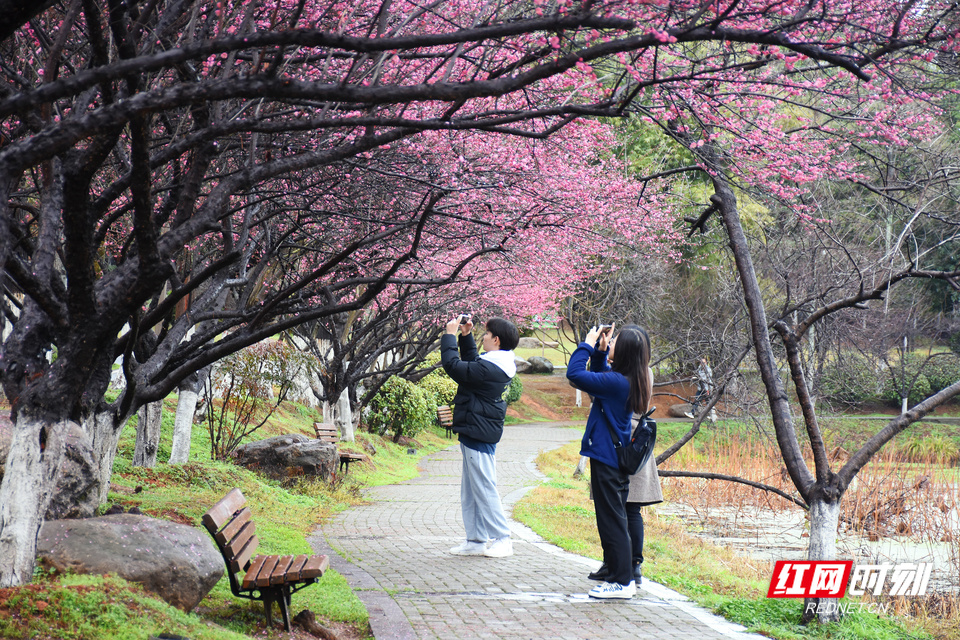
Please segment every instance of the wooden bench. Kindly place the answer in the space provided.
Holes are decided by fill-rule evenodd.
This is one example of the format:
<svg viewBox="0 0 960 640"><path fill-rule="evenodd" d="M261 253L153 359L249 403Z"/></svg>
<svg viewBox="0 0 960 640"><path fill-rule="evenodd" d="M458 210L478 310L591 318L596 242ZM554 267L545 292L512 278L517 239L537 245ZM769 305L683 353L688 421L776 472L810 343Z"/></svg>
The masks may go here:
<svg viewBox="0 0 960 640"><path fill-rule="evenodd" d="M316 422L314 426L316 437L320 441L332 444L336 446L339 442L339 432L335 424L327 423L322 423ZM346 452L339 452L339 470L346 474L349 472L349 466L351 462L363 461L367 459L366 455L358 453Z"/></svg>
<svg viewBox="0 0 960 640"><path fill-rule="evenodd" d="M441 426L445 428L447 437L452 437L453 433L452 431L453 413L452 408L447 405L442 405L438 407L437 412L438 421Z"/></svg>
<svg viewBox="0 0 960 640"><path fill-rule="evenodd" d="M233 595L237 597L263 601L267 628L272 628L272 603L277 602L281 611L285 631L290 631L290 599L292 594L316 582L330 566L327 555L301 555L293 556L261 555L253 556L259 542L250 510L246 505L246 500L239 489L234 488L202 517L203 524L213 537L224 559ZM238 580L236 573L242 573L242 579Z"/></svg>

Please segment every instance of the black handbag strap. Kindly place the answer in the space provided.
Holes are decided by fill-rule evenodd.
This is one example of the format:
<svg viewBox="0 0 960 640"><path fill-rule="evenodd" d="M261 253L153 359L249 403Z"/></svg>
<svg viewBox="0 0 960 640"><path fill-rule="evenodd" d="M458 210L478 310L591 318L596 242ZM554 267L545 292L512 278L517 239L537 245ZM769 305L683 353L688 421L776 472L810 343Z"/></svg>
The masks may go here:
<svg viewBox="0 0 960 640"><path fill-rule="evenodd" d="M604 417L607 428L611 436L615 449L623 446L621 440L615 431L609 419L607 418L599 399L595 399L594 402L598 407L601 413ZM643 424L647 419L656 409L656 407L651 407L647 412L641 415L638 421L638 425Z"/></svg>
<svg viewBox="0 0 960 640"><path fill-rule="evenodd" d="M618 435L615 431L609 419L604 412L603 407L598 398L597 397L594 401L605 419L604 421L611 436L615 449L622 447L622 442Z"/></svg>

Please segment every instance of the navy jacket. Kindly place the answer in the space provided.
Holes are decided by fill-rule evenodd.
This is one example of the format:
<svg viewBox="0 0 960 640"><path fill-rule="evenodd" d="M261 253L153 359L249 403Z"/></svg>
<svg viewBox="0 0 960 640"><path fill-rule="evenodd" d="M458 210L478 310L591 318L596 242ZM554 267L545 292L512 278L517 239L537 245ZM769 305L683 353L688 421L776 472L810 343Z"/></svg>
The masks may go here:
<svg viewBox="0 0 960 640"><path fill-rule="evenodd" d="M580 454L618 469L618 464L614 444L606 424L612 424L622 443L628 442L631 432L633 411L628 406L630 387L629 380L621 374L611 370L607 362L607 351L599 351L582 341L572 355L568 364L567 377L574 386L594 397L581 445ZM588 359L591 365L589 372L586 367Z"/></svg>
<svg viewBox="0 0 960 640"><path fill-rule="evenodd" d="M454 401L452 431L481 442L495 444L501 440L507 405L502 396L511 379L503 369L491 362L480 358L473 334L457 336L445 333L441 337L441 359L444 370L459 385Z"/></svg>

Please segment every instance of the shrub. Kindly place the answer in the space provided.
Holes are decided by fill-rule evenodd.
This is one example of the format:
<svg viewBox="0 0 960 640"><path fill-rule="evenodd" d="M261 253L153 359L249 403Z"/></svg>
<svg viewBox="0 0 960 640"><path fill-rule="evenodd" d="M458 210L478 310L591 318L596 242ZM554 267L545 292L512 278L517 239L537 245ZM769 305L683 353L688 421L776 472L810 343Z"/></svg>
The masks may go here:
<svg viewBox="0 0 960 640"><path fill-rule="evenodd" d="M930 385L931 393L936 393L956 382L960 379L960 359L952 354L947 355L939 355L932 358L930 360L924 368L924 373Z"/></svg>
<svg viewBox="0 0 960 640"><path fill-rule="evenodd" d="M396 376L391 376L370 402L370 413L366 420L369 430L383 436L389 431L394 432L393 441L398 443L401 436L414 437L424 429L433 424L437 405L431 394L412 383Z"/></svg>
<svg viewBox="0 0 960 640"><path fill-rule="evenodd" d="M888 370L882 393L882 399L897 406L901 404L903 395L906 394L910 406L914 405L932 394L931 385L925 373L931 363L926 356L916 353L907 353L900 363L896 363Z"/></svg>
<svg viewBox="0 0 960 640"><path fill-rule="evenodd" d="M246 439L262 427L284 400L294 385L296 379L307 367L307 357L287 343L270 340L253 345L219 360L205 387L206 419L211 442L211 459L225 460ZM215 403L214 398L222 401Z"/></svg>
<svg viewBox="0 0 960 640"><path fill-rule="evenodd" d="M871 362L864 355L855 352L843 354L834 361L825 366L820 381L820 392L827 400L848 405L854 405L870 401L876 398L880 392L877 373Z"/></svg>
<svg viewBox="0 0 960 640"><path fill-rule="evenodd" d="M504 393L504 399L508 405L513 403L520 399L523 391L523 383L519 376L514 375Z"/></svg>
<svg viewBox="0 0 960 640"><path fill-rule="evenodd" d="M952 465L960 458L960 448L954 440L945 436L925 436L923 437L916 437L908 441L904 449L905 456L908 462L933 463Z"/></svg>
<svg viewBox="0 0 960 640"><path fill-rule="evenodd" d="M417 383L419 387L432 396L436 405L452 405L454 397L457 391L457 384L441 369L437 369L425 376Z"/></svg>

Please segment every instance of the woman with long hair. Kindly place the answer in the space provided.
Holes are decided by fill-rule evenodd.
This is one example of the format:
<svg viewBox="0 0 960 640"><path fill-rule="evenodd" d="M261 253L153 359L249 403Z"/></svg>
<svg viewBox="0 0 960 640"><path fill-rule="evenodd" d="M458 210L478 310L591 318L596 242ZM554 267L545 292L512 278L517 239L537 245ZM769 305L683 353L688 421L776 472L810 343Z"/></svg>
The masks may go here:
<svg viewBox="0 0 960 640"><path fill-rule="evenodd" d="M593 400L581 446L580 454L590 459L591 488L595 506L597 525L603 551L603 561L608 571L607 579L588 593L593 598L632 598L636 591L632 562L633 554L626 513L629 477L619 469L614 442L608 424L622 443L629 442L633 412L642 413L647 410L652 394L652 375L650 369L650 342L646 330L636 325L627 325L614 337L613 325L606 327L593 327L571 356L566 376L574 386L591 395Z"/></svg>

